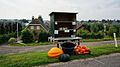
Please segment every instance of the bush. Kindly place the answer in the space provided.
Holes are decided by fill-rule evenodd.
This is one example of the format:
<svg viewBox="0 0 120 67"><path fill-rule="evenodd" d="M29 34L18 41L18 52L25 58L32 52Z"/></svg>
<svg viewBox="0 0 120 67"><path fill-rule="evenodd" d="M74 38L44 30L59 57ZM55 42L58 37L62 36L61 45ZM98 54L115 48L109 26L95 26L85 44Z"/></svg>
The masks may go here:
<svg viewBox="0 0 120 67"><path fill-rule="evenodd" d="M22 34L22 37L23 43L30 43L34 41L32 33L27 29L24 29L21 34Z"/></svg>
<svg viewBox="0 0 120 67"><path fill-rule="evenodd" d="M39 37L38 43L39 42L47 42L48 41L49 33L45 32L40 32Z"/></svg>
<svg viewBox="0 0 120 67"><path fill-rule="evenodd" d="M14 37L11 37L8 41L8 43L13 44L17 41L16 40Z"/></svg>
<svg viewBox="0 0 120 67"><path fill-rule="evenodd" d="M78 36L83 38L84 39L100 39L104 37L104 35L102 34L104 34L102 30L96 33L94 32L89 32L89 31L85 29L81 29L77 31L76 34Z"/></svg>
<svg viewBox="0 0 120 67"><path fill-rule="evenodd" d="M0 44L3 43L7 42L10 38L11 37L16 37L15 33L12 33L8 34L0 35Z"/></svg>
<svg viewBox="0 0 120 67"><path fill-rule="evenodd" d="M76 33L76 35L79 36L85 35L89 33L89 31L82 29L78 30Z"/></svg>

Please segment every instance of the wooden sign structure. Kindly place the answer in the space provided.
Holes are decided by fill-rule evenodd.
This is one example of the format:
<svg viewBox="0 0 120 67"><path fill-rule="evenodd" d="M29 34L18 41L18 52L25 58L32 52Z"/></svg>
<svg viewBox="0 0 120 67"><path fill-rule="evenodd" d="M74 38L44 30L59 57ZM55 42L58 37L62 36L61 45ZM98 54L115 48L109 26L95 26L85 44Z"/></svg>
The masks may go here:
<svg viewBox="0 0 120 67"><path fill-rule="evenodd" d="M50 14L50 19L51 31L50 29L52 36L48 39L51 39L56 42L60 43L66 41L79 42L79 40L82 38L78 37L75 36L77 23L76 18L76 14L78 13L68 12L53 12L51 13Z"/></svg>

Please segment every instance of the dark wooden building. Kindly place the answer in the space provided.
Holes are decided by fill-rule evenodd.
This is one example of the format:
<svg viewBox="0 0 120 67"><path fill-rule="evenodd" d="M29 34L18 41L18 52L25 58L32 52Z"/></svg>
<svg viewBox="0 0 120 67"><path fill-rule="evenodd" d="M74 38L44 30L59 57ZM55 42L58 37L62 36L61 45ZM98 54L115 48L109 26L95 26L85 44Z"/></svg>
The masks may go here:
<svg viewBox="0 0 120 67"><path fill-rule="evenodd" d="M53 38L57 38L70 37L75 37L76 27L76 23L77 25L76 20L76 14L78 13L64 12L52 12L51 14L50 12L50 17L51 31L50 29Z"/></svg>

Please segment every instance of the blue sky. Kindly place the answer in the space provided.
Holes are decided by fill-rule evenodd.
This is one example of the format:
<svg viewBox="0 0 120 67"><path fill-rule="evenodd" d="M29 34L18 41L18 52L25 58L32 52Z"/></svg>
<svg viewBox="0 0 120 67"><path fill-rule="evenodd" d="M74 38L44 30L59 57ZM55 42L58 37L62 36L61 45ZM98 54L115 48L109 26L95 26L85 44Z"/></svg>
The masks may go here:
<svg viewBox="0 0 120 67"><path fill-rule="evenodd" d="M84 20L95 19L99 20L104 19L120 19L120 0L0 0L0 18L19 18L17 19L24 18L31 19L32 16L38 17L36 16L42 15L43 19L48 20L49 20L49 14L54 11L55 13L55 11L59 12L57 11L68 12L78 12L77 19L78 20Z"/></svg>

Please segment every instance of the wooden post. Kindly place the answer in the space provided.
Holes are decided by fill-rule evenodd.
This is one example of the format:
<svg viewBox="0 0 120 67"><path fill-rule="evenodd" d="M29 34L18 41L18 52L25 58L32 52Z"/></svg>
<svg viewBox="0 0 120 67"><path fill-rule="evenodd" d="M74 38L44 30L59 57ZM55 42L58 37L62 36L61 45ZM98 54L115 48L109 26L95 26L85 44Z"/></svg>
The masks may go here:
<svg viewBox="0 0 120 67"><path fill-rule="evenodd" d="M57 43L57 47L59 48L59 43Z"/></svg>
<svg viewBox="0 0 120 67"><path fill-rule="evenodd" d="M115 47L118 47L117 43L116 34L117 33L113 33L114 37L115 45Z"/></svg>
<svg viewBox="0 0 120 67"><path fill-rule="evenodd" d="M59 48L59 44L58 41L54 41L55 43L55 45L56 43L58 48Z"/></svg>
<svg viewBox="0 0 120 67"><path fill-rule="evenodd" d="M80 45L80 42L79 39L77 45Z"/></svg>

